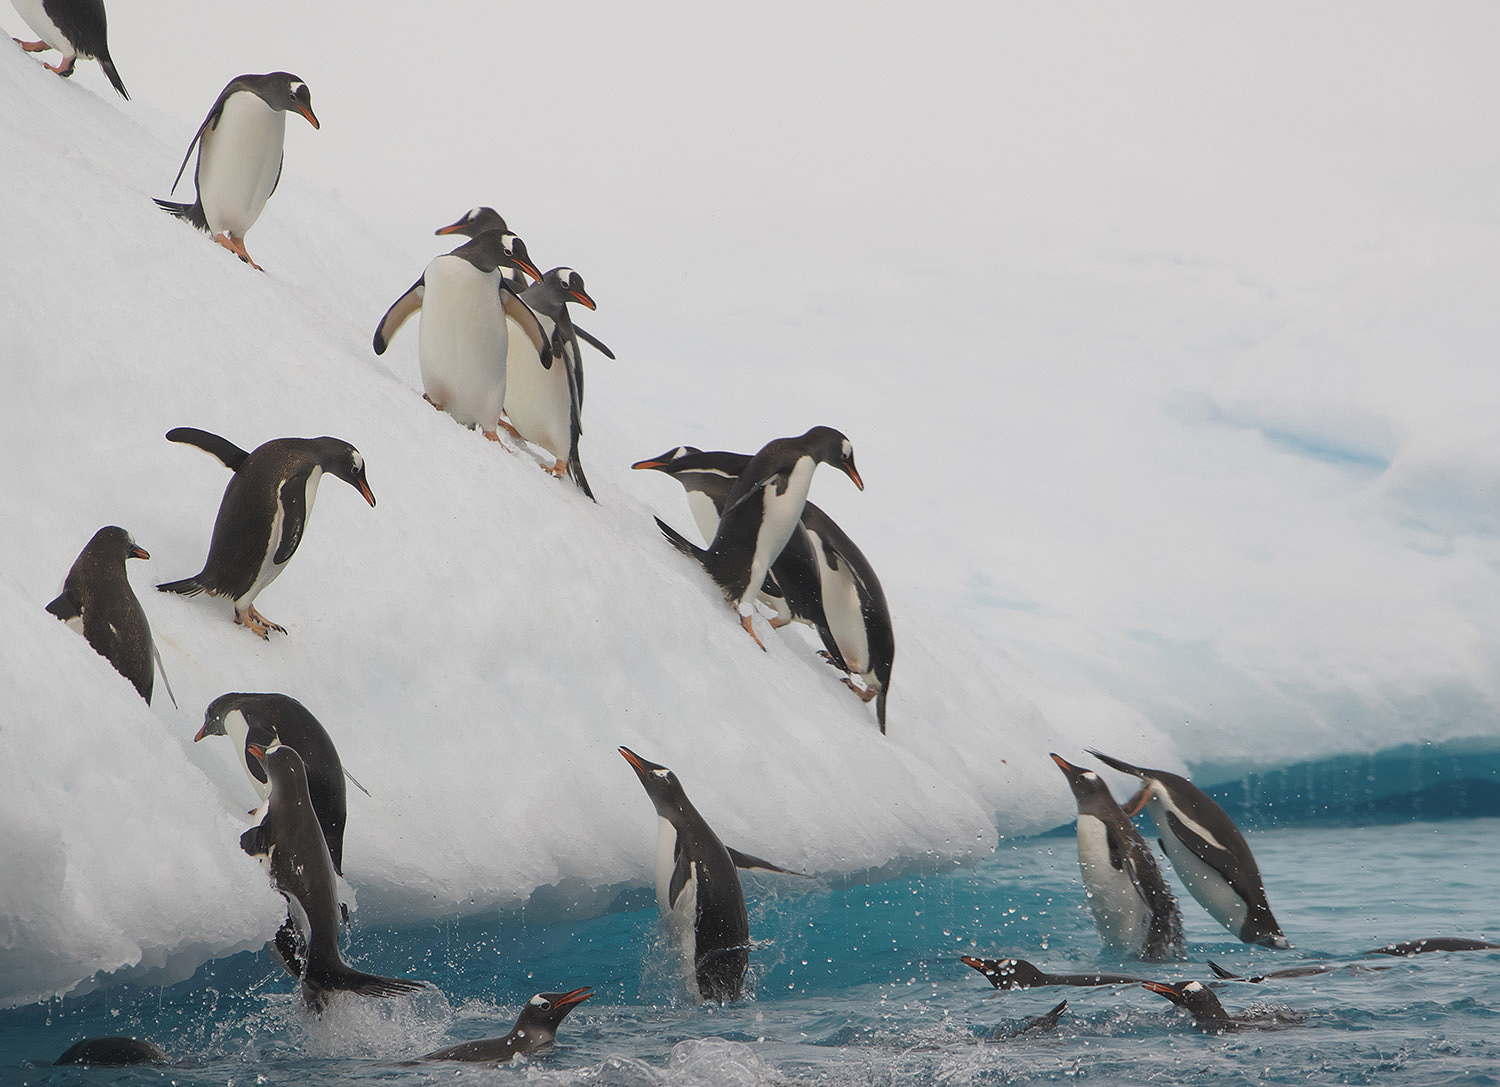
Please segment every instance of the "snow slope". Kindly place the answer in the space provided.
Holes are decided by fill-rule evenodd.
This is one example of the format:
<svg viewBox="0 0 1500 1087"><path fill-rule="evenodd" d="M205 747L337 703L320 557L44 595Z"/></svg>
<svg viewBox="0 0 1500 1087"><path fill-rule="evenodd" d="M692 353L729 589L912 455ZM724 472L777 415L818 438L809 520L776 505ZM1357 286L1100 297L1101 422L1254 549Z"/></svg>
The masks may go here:
<svg viewBox="0 0 1500 1087"><path fill-rule="evenodd" d="M1484 49L1500 16L1480 4L1412 14L1397 5L1247 6L1210 16L1189 5L1066 13L973 3L920 26L898 5L766 6L742 15L596 3L563 12L445 0L410 13L266 2L255 25L200 48L239 6L187 0L112 14L112 53L135 100L120 102L90 64L62 82L17 50L0 49L0 358L8 391L0 445L0 515L13 530L0 596L10 646L0 660L0 1002L12 1003L163 965L163 978L266 937L281 907L235 841L252 796L223 742L191 744L204 705L225 690L285 690L315 711L372 797L352 794L346 868L364 916L395 921L517 905L542 887L588 911L647 876L655 824L617 744L673 766L726 841L787 864L830 873L962 858L1066 818L1072 808L1045 752L1095 745L1159 765L1278 763L1429 739L1495 735L1500 461L1496 453L1496 149L1475 138L1500 80ZM812 497L844 525L883 575L899 639L887 739L796 632L754 648L695 569L658 539L651 514L691 528L677 485L626 465L681 442L745 450L820 422L850 434L868 490L824 472ZM621 359L591 358L584 458L598 507L422 404L411 328L378 360L368 345L377 318L442 246L429 232L480 201L500 206L542 263L577 266L602 308L582 319ZM257 604L292 633L264 645L230 623L226 604L150 591L200 567L226 471L163 433L197 425L249 447L274 436L336 434L362 449L378 508L329 480L297 559ZM262 276L154 208L211 99L232 74L276 68L307 78L323 131L291 121L283 184L248 240ZM143 706L126 683L43 611L82 544L102 524L122 523L154 557L131 565L181 706Z"/></svg>

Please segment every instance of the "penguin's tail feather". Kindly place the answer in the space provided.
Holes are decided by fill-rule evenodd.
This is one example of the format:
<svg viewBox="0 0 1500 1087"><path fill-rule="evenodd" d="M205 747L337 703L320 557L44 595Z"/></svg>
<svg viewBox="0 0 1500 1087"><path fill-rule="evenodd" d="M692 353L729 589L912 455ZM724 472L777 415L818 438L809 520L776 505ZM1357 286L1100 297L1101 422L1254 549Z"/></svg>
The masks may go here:
<svg viewBox="0 0 1500 1087"><path fill-rule="evenodd" d="M888 686L883 686L876 696L876 706L877 718L881 734L886 735L886 704L888 692Z"/></svg>
<svg viewBox="0 0 1500 1087"><path fill-rule="evenodd" d="M693 543L659 518L655 518L655 522L663 535L677 550L701 563L705 562L708 552L704 549Z"/></svg>
<svg viewBox="0 0 1500 1087"><path fill-rule="evenodd" d="M206 590L200 579L202 574L192 577L171 582L159 584L157 587L159 591L174 593L187 596L195 596Z"/></svg>
<svg viewBox="0 0 1500 1087"><path fill-rule="evenodd" d="M111 58L106 55L98 58L100 66L115 89L124 99L129 100L130 96L123 83L117 71Z"/></svg>
<svg viewBox="0 0 1500 1087"><path fill-rule="evenodd" d="M313 1010L320 1011L326 1007L330 993L343 991L369 997L393 997L426 989L428 982L384 977L356 970L341 962L336 965L317 968L310 967L304 972L302 989L304 1000Z"/></svg>
<svg viewBox="0 0 1500 1087"><path fill-rule="evenodd" d="M566 473L567 477L576 484L585 495L597 503L597 499L587 481L582 468L580 460L576 454L567 462Z"/></svg>
<svg viewBox="0 0 1500 1087"><path fill-rule="evenodd" d="M153 198L158 207L171 214L190 223L198 229L207 233L209 229L206 217L200 201L195 201L191 203L180 203L158 198Z"/></svg>

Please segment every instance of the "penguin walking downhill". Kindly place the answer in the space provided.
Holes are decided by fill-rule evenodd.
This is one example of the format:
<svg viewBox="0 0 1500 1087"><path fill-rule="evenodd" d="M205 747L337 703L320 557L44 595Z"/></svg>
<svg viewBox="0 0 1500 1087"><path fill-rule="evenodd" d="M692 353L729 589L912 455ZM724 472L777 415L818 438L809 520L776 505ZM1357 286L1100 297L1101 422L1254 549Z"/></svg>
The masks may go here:
<svg viewBox="0 0 1500 1087"><path fill-rule="evenodd" d="M1118 973L1049 974L1028 961L1014 958L987 959L961 955L960 961L978 971L998 990L1019 990L1042 987L1059 986L1088 987L1122 984L1140 984L1148 980L1136 976Z"/></svg>
<svg viewBox="0 0 1500 1087"><path fill-rule="evenodd" d="M739 999L748 962L750 940L747 909L736 868L760 868L792 875L799 874L725 847L687 797L675 774L667 767L645 760L624 746L618 750L635 771L659 817L655 875L657 900L671 939L681 956L688 992L697 1000L722 1002Z"/></svg>
<svg viewBox="0 0 1500 1087"><path fill-rule="evenodd" d="M593 994L589 986L563 993L551 992L536 994L524 1005L512 1030L504 1036L462 1043L425 1054L421 1060L498 1063L510 1060L519 1055L528 1055L553 1045L559 1025L575 1007Z"/></svg>
<svg viewBox="0 0 1500 1087"><path fill-rule="evenodd" d="M266 640L271 629L286 634L285 628L266 619L254 608L253 601L281 572L301 542L322 474L329 473L358 490L372 508L377 503L367 481L363 456L348 442L334 437L273 439L247 453L226 439L195 428L181 427L167 432L168 440L196 446L218 459L234 472L221 501L203 571L192 577L158 585L158 590L191 596L203 592L232 600L236 622Z"/></svg>
<svg viewBox="0 0 1500 1087"><path fill-rule="evenodd" d="M1141 789L1124 807L1129 817L1146 807L1159 832L1161 846L1189 892L1216 920L1243 942L1283 949L1291 947L1270 909L1257 863L1242 833L1222 807L1184 777L1164 771L1141 768L1090 749L1090 753L1112 768L1143 780Z"/></svg>
<svg viewBox="0 0 1500 1087"><path fill-rule="evenodd" d="M241 848L267 865L276 887L288 901L289 917L298 930L305 953L300 989L305 1004L316 1012L324 1009L332 992L347 991L371 997L387 997L424 989L424 982L383 977L355 970L343 961L338 946L340 917L335 868L311 801L304 762L294 749L279 743L266 748L251 744L251 755L262 760L271 786L263 820L241 836Z"/></svg>
<svg viewBox="0 0 1500 1087"><path fill-rule="evenodd" d="M418 354L425 399L466 427L479 427L486 438L498 442L506 394L510 340L508 321L517 324L538 354L551 364L550 337L535 315L521 300L507 270L540 278L523 242L512 233L490 230L431 261L415 284L394 302L380 321L373 338L374 353L382 356L403 324L420 309Z"/></svg>
<svg viewBox="0 0 1500 1087"><path fill-rule="evenodd" d="M1096 772L1074 766L1054 753L1050 756L1067 779L1076 801L1079 863L1089 905L1104 943L1152 962L1182 958L1182 919L1177 904L1146 844Z"/></svg>
<svg viewBox="0 0 1500 1087"><path fill-rule="evenodd" d="M713 541L707 549L696 546L657 517L656 521L663 534L677 549L701 562L739 613L742 627L765 649L751 623L751 608L768 572L799 524L817 463L828 463L842 470L861 491L865 488L855 465L850 440L834 428L817 425L801 436L772 440L753 457L730 491Z"/></svg>
<svg viewBox="0 0 1500 1087"><path fill-rule="evenodd" d="M886 730L886 702L894 656L894 634L888 606L878 578L862 552L827 513L808 500L791 537L771 568L771 580L758 598L787 616L771 619L774 628L794 619L815 627L824 645L824 657L846 674L845 683L865 701L876 700L876 717L883 734ZM690 446L680 446L657 457L634 463L634 469L653 469L674 477L687 491L690 508L704 538L711 541L717 531L719 516L735 483L752 459L747 455L721 451L707 453Z"/></svg>
<svg viewBox="0 0 1500 1087"><path fill-rule="evenodd" d="M96 59L115 90L126 100L130 97L110 56L107 39L107 20L103 0L12 0L12 4L39 39L32 41L14 39L27 52L55 50L61 54L58 64L43 63L47 68L63 77L72 76L77 58Z"/></svg>
<svg viewBox="0 0 1500 1087"><path fill-rule="evenodd" d="M98 530L76 559L66 577L62 593L45 606L47 611L82 633L88 643L134 686L149 705L153 693L154 667L160 661L145 613L130 585L126 571L126 559L151 557L123 527L107 526Z"/></svg>
<svg viewBox="0 0 1500 1087"><path fill-rule="evenodd" d="M189 205L156 198L157 206L203 230L245 262L260 271L245 249L244 236L257 220L278 185L283 166L286 112L300 113L316 130L321 126L312 109L308 87L299 77L286 72L239 75L223 89L190 143L171 191L175 191L195 146L200 150L194 176L196 199Z"/></svg>

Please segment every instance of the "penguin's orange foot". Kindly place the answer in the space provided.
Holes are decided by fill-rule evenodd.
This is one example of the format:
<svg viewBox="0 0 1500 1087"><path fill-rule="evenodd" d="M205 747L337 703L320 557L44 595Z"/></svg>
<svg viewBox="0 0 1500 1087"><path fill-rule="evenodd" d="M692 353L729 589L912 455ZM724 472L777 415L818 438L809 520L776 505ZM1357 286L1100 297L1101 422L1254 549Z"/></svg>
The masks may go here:
<svg viewBox="0 0 1500 1087"><path fill-rule="evenodd" d="M27 41L17 38L12 39L22 47L24 51L31 53L45 51L51 48L47 43L40 41Z"/></svg>
<svg viewBox="0 0 1500 1087"><path fill-rule="evenodd" d="M853 679L846 677L843 681L856 695L860 697L861 701L867 703L874 699L877 693L874 689L867 688L857 684Z"/></svg>
<svg viewBox="0 0 1500 1087"><path fill-rule="evenodd" d="M770 625L773 629L780 629L791 624L795 620L788 615L784 617L780 616L773 616L768 621Z"/></svg>
<svg viewBox="0 0 1500 1087"><path fill-rule="evenodd" d="M498 422L499 426L504 428L516 441L525 441L524 437L514 425L509 420L503 413Z"/></svg>
<svg viewBox="0 0 1500 1087"><path fill-rule="evenodd" d="M445 410L444 405L436 401L429 394L423 393L423 399L440 412Z"/></svg>
<svg viewBox="0 0 1500 1087"><path fill-rule="evenodd" d="M76 61L76 56L66 58L55 65L44 62L44 66L55 73L64 78L70 77L73 73Z"/></svg>
<svg viewBox="0 0 1500 1087"><path fill-rule="evenodd" d="M754 639L756 643L763 651L767 651L766 647L753 629L752 621L750 615L741 615L741 624L744 630Z"/></svg>
<svg viewBox="0 0 1500 1087"><path fill-rule="evenodd" d="M559 458L554 464L546 469L554 478L561 479L565 473L567 468L567 462Z"/></svg>
<svg viewBox="0 0 1500 1087"><path fill-rule="evenodd" d="M269 631L273 630L282 634L288 633L285 628L267 619L251 605L242 613L236 608L236 622L245 626L264 640L269 640Z"/></svg>

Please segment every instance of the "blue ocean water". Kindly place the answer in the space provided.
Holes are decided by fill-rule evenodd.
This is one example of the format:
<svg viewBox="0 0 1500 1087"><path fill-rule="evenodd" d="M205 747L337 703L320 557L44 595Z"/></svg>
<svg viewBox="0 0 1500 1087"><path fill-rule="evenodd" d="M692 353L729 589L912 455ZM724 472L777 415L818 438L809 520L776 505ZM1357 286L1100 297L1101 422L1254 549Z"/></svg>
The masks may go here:
<svg viewBox="0 0 1500 1087"><path fill-rule="evenodd" d="M1189 961L1155 966L1104 955L1083 899L1072 833L1005 842L984 864L879 883L813 881L747 872L753 938L753 995L725 1007L680 1003L649 891L625 896L604 916L582 920L484 916L386 931L355 924L348 954L364 970L431 979L438 990L392 1001L344 998L318 1020L303 1011L284 975L261 953L208 963L191 981L164 989L116 986L81 997L0 1012L0 1082L36 1084L344 1084L539 1083L627 1086L667 1084L1005 1084L1035 1082L1169 1083L1177 1087L1258 1083L1488 1084L1500 1082L1500 951L1359 957L1385 942L1444 934L1500 939L1500 818L1480 817L1351 826L1283 826L1250 833L1273 906L1295 949L1280 952L1239 944L1181 892ZM1166 980L1210 977L1208 959L1243 974L1312 962L1357 965L1313 977L1222 986L1219 995L1228 1009L1273 1008L1301 1013L1304 1024L1272 1033L1205 1035L1161 998L1137 986L997 992L958 956L1023 956L1052 971L1114 969ZM535 992L583 986L596 993L565 1022L550 1053L497 1068L402 1064L443 1044L506 1033L520 1004ZM80 1037L120 1034L149 1038L177 1060L172 1067L107 1070L48 1065ZM1069 1005L1054 1032L1006 1039L995 1034L1066 999Z"/></svg>

